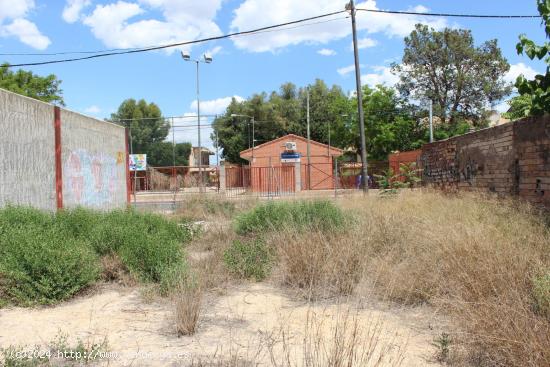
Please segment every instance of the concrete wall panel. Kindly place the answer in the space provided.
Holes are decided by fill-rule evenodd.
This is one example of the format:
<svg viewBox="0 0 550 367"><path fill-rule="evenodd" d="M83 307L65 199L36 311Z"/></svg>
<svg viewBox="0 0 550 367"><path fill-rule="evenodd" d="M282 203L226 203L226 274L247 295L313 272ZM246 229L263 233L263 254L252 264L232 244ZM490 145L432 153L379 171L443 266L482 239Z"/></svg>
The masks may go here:
<svg viewBox="0 0 550 367"><path fill-rule="evenodd" d="M0 89L0 207L10 204L23 205L31 205L38 208L48 210L55 210L56 206L55 195L55 154L54 131L54 107L48 104Z"/></svg>
<svg viewBox="0 0 550 367"><path fill-rule="evenodd" d="M117 125L100 121L71 111L61 110L61 133L64 207L84 206L101 209L110 209L126 207L127 202L125 129Z"/></svg>

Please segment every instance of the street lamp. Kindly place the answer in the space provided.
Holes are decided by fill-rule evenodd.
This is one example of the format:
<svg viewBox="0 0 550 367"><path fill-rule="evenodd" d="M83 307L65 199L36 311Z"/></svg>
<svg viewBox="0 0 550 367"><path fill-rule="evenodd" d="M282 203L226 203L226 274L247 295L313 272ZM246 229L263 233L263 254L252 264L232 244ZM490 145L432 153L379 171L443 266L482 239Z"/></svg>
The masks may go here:
<svg viewBox="0 0 550 367"><path fill-rule="evenodd" d="M204 181L203 182L202 159L202 155L201 132L201 117L200 113L199 74L199 63L203 63L210 64L213 60L211 56L203 55L203 60L197 59L191 59L190 54L186 53L182 51L181 55L184 61L190 61L196 63L196 83L197 105L198 132L199 158L199 176L200 178L199 191L202 192Z"/></svg>
<svg viewBox="0 0 550 367"><path fill-rule="evenodd" d="M254 116L252 116L241 114L233 114L235 113L231 114L231 117L241 117L250 118L252 123L252 163L254 160L254 156L255 138L255 121Z"/></svg>

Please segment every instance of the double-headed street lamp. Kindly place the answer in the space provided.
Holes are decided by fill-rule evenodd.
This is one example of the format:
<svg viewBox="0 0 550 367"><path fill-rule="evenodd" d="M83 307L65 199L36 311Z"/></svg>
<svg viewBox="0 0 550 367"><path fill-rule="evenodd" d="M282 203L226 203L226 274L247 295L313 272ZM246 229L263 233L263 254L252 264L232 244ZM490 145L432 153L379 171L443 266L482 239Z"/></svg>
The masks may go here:
<svg viewBox="0 0 550 367"><path fill-rule="evenodd" d="M254 162L254 156L255 138L255 121L254 116L252 116L241 114L231 114L231 117L241 117L250 118L252 123L252 162Z"/></svg>
<svg viewBox="0 0 550 367"><path fill-rule="evenodd" d="M201 132L201 124L200 105L199 72L199 63L204 63L208 64L213 61L212 57L205 54L203 56L203 60L197 59L191 59L190 55L182 51L181 55L184 61L190 61L196 63L196 85L197 103L198 135L199 157L199 175L200 179L199 190L201 193L204 183L203 179L202 162L202 155Z"/></svg>

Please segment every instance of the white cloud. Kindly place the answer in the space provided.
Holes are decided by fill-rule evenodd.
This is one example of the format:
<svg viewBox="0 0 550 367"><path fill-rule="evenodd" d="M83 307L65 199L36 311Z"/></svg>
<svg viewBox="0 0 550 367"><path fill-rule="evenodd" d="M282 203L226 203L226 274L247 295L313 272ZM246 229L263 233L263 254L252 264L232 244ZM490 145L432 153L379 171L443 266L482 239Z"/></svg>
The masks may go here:
<svg viewBox="0 0 550 367"><path fill-rule="evenodd" d="M228 106L231 102L234 97L239 103L245 100L241 97L236 95L231 97L225 97L212 100L201 101L200 104L201 111L201 115L203 114L208 115L223 114ZM197 102L196 100L191 103L190 108L192 111L196 111L197 107Z"/></svg>
<svg viewBox="0 0 550 367"><path fill-rule="evenodd" d="M0 22L6 19L13 19L23 17L25 17L29 11L35 7L34 0L0 0Z"/></svg>
<svg viewBox="0 0 550 367"><path fill-rule="evenodd" d="M365 37L366 38L358 39L357 46L358 44L358 49L363 49L373 47L377 45L378 43L377 41L371 38ZM350 49L353 50L353 41L350 46Z"/></svg>
<svg viewBox="0 0 550 367"><path fill-rule="evenodd" d="M361 75L361 79L362 83L373 87L379 84L383 84L391 87L395 85L399 81L399 77L391 73L391 68L384 66L374 66L370 68L375 72Z"/></svg>
<svg viewBox="0 0 550 367"><path fill-rule="evenodd" d="M84 109L84 112L90 114L95 115L99 114L102 110L97 106L95 104Z"/></svg>
<svg viewBox="0 0 550 367"><path fill-rule="evenodd" d="M48 37L43 35L35 24L27 19L28 13L35 8L34 0L0 0L0 37L16 37L22 42L34 48L42 50L48 47L51 42Z"/></svg>
<svg viewBox="0 0 550 367"><path fill-rule="evenodd" d="M529 66L524 64L520 62L521 63L514 64L510 66L510 70L504 75L504 80L508 82L514 83L519 75L524 75L525 78L529 79L533 79L540 72L538 72Z"/></svg>
<svg viewBox="0 0 550 367"><path fill-rule="evenodd" d="M318 50L317 53L324 56L333 56L337 54L335 50L326 48L325 48Z"/></svg>
<svg viewBox="0 0 550 367"><path fill-rule="evenodd" d="M353 64L351 65L337 69L337 73L341 75L341 76L345 76L355 71L355 65ZM360 65L360 68L364 67L364 65Z"/></svg>
<svg viewBox="0 0 550 367"><path fill-rule="evenodd" d="M70 23L74 23L80 19L82 10L91 4L91 0L67 0L66 4L63 10L62 17L66 22Z"/></svg>
<svg viewBox="0 0 550 367"><path fill-rule="evenodd" d="M222 0L203 0L199 2L192 0L141 0L137 3L121 0L117 2L104 5L97 5L92 13L83 18L83 23L90 27L94 36L100 40L108 47L125 48L140 47L194 40L200 38L213 36L221 34L220 29L213 20L221 6ZM150 10L157 10L161 12L164 19L160 20L152 18L130 21L135 17L145 18Z"/></svg>
<svg viewBox="0 0 550 367"><path fill-rule="evenodd" d="M51 42L48 37L45 36L40 32L35 24L23 18L17 18L10 24L3 26L3 34L7 36L14 36L18 38L22 42L36 49L43 50L47 48Z"/></svg>
<svg viewBox="0 0 550 367"><path fill-rule="evenodd" d="M234 17L231 23L231 29L235 31L244 31L272 24L282 23L302 18L310 17L312 8L319 14L343 10L343 3L332 0L304 0L300 1L290 0L245 0L234 12ZM254 52L276 51L287 46L304 43L309 44L323 44L349 36L352 30L348 20L342 13L331 17L324 18L324 20L338 20L276 32L262 33L251 36L235 38L234 43L239 48ZM389 37L403 37L409 34L414 28L415 24L421 22L435 28L440 29L449 25L444 18L434 19L425 17L409 15L399 17L389 14L358 12L357 19L357 29L369 34L382 33ZM356 4L357 8L378 10L375 0L365 0ZM427 9L418 7L413 9Z"/></svg>

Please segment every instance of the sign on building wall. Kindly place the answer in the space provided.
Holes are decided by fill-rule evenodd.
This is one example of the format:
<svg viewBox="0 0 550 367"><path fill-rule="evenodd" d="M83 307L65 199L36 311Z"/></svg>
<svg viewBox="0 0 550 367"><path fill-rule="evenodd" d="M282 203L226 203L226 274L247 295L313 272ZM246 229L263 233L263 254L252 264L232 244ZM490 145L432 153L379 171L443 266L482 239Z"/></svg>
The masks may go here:
<svg viewBox="0 0 550 367"><path fill-rule="evenodd" d="M281 154L281 163L291 163L300 162L301 155L299 154L301 153L293 152L284 152L282 153Z"/></svg>
<svg viewBox="0 0 550 367"><path fill-rule="evenodd" d="M129 157L129 166L130 171L144 171L146 170L147 160L147 155L145 154L130 154Z"/></svg>

